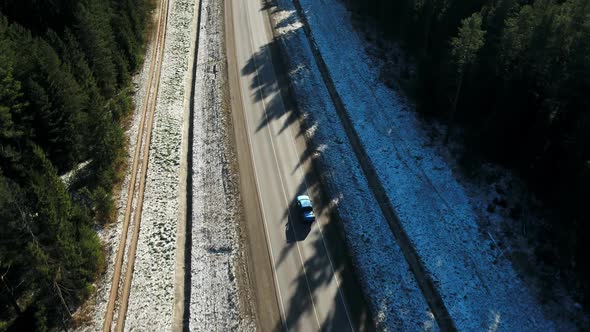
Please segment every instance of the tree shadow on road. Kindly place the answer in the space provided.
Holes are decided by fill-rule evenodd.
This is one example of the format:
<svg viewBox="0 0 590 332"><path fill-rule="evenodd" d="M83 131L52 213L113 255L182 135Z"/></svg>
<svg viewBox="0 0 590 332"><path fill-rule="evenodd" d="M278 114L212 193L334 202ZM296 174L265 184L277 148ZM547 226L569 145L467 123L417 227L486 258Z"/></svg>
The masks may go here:
<svg viewBox="0 0 590 332"><path fill-rule="evenodd" d="M307 237L311 230L313 224L302 221L299 215L295 204L291 204L290 212L287 223L285 227L285 236L287 243L291 243L299 241L304 241Z"/></svg>
<svg viewBox="0 0 590 332"><path fill-rule="evenodd" d="M271 135L289 134L300 140L304 134L307 141L305 151L299 151L299 162L291 172L302 172L302 180L297 189L297 194L308 194L314 202L314 213L323 220L328 220L327 224L313 223L310 228L297 218L296 209L285 209L282 220L268 220L269 223L287 221L285 228L285 239L287 243L280 252L277 264L282 264L287 255L295 255L301 257L303 268L289 281L296 291L288 298L283 298L286 310L284 319L287 327L280 321L272 330L299 330L302 319L307 315L316 311L315 305L327 286L336 281L341 285L331 301L329 312L319 324L320 331L371 330L375 329L358 281L352 268L352 264L348 255L342 228L336 212L329 204L331 200L323 189L319 180L322 172L313 162L318 148L313 143L313 135L305 133L314 124L298 110L298 105L290 89L285 56L280 49L280 43L287 43L300 27L283 34L258 50L241 69L241 75L249 77L253 100L264 103L266 114L259 120L256 131L271 129ZM284 15L284 19L276 23L276 27L290 26L296 19L296 13L292 12ZM261 9L270 13L278 11L273 2L265 1ZM295 252L302 240L305 244L307 256ZM269 125L277 123L280 130L275 133ZM296 195L287 198L293 208ZM307 167L300 167L307 163L312 163ZM333 280L337 274L340 280ZM322 303L326 302L326 298L322 298Z"/></svg>

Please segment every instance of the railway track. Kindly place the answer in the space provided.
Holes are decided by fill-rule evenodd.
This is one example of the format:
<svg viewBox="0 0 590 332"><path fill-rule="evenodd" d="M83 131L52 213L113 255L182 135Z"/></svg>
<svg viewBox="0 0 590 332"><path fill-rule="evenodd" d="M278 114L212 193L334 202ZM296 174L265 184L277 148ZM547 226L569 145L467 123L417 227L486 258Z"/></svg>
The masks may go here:
<svg viewBox="0 0 590 332"><path fill-rule="evenodd" d="M144 191L149 158L149 151L153 121L157 99L164 48L169 6L169 0L160 0L157 25L152 35L153 45L147 79L147 89L143 102L140 123L135 146L130 181L127 196L126 206L122 228L122 232L117 254L109 297L103 327L104 332L110 331L115 323L115 331L123 331L124 327L131 284L133 273L142 212ZM130 225L133 225L130 244L126 253L126 246ZM126 263L125 274L121 275L125 257ZM118 301L119 306L116 322L113 321L117 310L116 305ZM141 162L141 171L138 170Z"/></svg>

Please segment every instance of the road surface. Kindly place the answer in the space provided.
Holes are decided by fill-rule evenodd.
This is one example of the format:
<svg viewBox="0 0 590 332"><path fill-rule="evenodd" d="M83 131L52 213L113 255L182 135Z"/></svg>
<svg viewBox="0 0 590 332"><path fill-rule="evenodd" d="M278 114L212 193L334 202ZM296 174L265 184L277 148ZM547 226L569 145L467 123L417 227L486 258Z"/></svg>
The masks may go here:
<svg viewBox="0 0 590 332"><path fill-rule="evenodd" d="M266 290L257 289L258 305L270 308L257 308L267 319L260 323L264 330L313 331L351 331L372 329L365 305L360 295L357 284L350 280L350 268L345 257L342 240L330 233L336 232L330 223L331 214L327 205L322 202L321 189L313 173L309 158L310 149L300 131L300 123L297 113L285 105L273 62L272 35L266 10L260 0L227 0L226 12L227 42L232 108L234 115L241 176L248 179L247 172L251 172L252 181L242 180L242 193L244 197L246 210L257 210L254 217L248 218L249 228L264 233L255 240L250 239L251 246L267 249L267 266L263 266L261 257L253 257L255 286ZM314 201L317 222L310 227L302 223L294 206L295 196L307 193ZM249 207L248 201L253 201L252 195L257 197L257 207ZM252 256L260 255L260 249L253 249ZM274 316L279 316L271 326L267 326ZM278 314L272 310L272 305L278 306ZM265 268L270 270L269 276L264 274Z"/></svg>

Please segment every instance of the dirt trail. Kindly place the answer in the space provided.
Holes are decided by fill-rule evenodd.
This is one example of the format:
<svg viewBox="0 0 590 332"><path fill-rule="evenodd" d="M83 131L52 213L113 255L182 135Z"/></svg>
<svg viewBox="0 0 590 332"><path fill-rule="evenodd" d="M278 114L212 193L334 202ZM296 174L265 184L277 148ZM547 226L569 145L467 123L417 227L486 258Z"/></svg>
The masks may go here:
<svg viewBox="0 0 590 332"><path fill-rule="evenodd" d="M122 331L124 327L125 317L129 295L139 231L143 201L143 195L148 164L148 157L157 95L162 62L169 3L168 0L161 0L157 27L154 31L155 43L153 48L148 76L148 90L146 94L134 154L130 181L127 196L126 207L121 235L109 298L102 331L111 331L113 319L116 310L115 308L118 296L126 244L132 212L134 216L133 231L130 247L127 255L127 263L120 304L119 312L116 327L116 331ZM140 175L139 184L138 200L134 208L135 188L138 175ZM142 163L141 173L137 173L140 159Z"/></svg>

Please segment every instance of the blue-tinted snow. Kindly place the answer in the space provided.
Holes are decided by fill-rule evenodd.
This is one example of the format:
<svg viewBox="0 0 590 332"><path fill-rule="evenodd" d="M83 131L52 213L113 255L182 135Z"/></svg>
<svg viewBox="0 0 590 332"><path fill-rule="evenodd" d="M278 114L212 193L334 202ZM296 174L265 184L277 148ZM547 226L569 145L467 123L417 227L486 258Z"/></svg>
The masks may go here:
<svg viewBox="0 0 590 332"><path fill-rule="evenodd" d="M341 3L334 0L301 0L312 34L340 95L369 156L405 229L436 283L443 299L459 330L547 331L555 329L552 322L544 318L539 305L518 277L509 262L489 249L492 245L488 237L481 236L478 230L477 215L473 208L477 203L474 198L470 198L453 175L452 170L437 153L416 115L408 110L408 104L379 81L379 73L364 50L365 44L353 29L349 19L349 14ZM343 180L340 176L331 177L337 192L344 192L343 200L362 200L365 208L371 211L371 215L345 222L347 236L355 254L355 261L359 266L369 292L378 291L370 303L387 303L386 307L400 313L405 306L396 302L407 287L411 296L402 299L409 302L407 309L420 317L415 283L407 274L407 267L393 239L385 234L390 231L373 201L348 145L334 142L347 142L319 76L302 29L295 29L286 44L292 65L303 65L293 72L298 101L318 124L314 139L327 145L323 153L326 161L336 172L348 172L352 175ZM280 8L292 12L293 7L290 0L279 0ZM340 204L343 215L354 216L355 211L348 211L348 204ZM397 329L396 325L386 315L382 318L388 327ZM353 184L354 192L342 189ZM402 321L403 327L410 327L409 322ZM385 244L387 250L376 249Z"/></svg>

